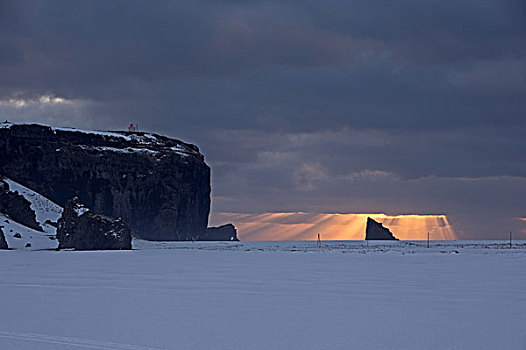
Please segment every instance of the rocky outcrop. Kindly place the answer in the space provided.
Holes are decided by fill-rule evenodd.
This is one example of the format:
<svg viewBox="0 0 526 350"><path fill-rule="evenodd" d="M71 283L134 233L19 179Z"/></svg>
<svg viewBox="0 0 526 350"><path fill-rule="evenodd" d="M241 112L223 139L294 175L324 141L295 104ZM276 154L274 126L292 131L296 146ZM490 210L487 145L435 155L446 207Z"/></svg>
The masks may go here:
<svg viewBox="0 0 526 350"><path fill-rule="evenodd" d="M131 232L128 226L120 219L115 220L105 216L91 212L89 209L80 203L78 198L74 198L66 204L62 215L58 222L57 234L56 237L59 242L58 249L93 250L114 250L131 249Z"/></svg>
<svg viewBox="0 0 526 350"><path fill-rule="evenodd" d="M96 213L124 220L137 237L150 240L192 240L203 234L207 227L210 204L210 170L196 146L155 134L136 132L101 132L59 128L39 125L21 125L0 123L0 173L40 193L63 207L71 197L77 197Z"/></svg>
<svg viewBox="0 0 526 350"><path fill-rule="evenodd" d="M198 238L198 240L205 241L238 241L237 234L237 230L233 224L227 224L217 227L213 227L207 228L204 234Z"/></svg>
<svg viewBox="0 0 526 350"><path fill-rule="evenodd" d="M8 249L8 245L6 240L5 237L4 232L3 234L2 226L0 226L0 249Z"/></svg>
<svg viewBox="0 0 526 350"><path fill-rule="evenodd" d="M35 212L31 208L30 202L17 192L10 191L8 184L0 178L0 213L6 214L12 219L17 222L35 230L42 231L42 228L37 221Z"/></svg>
<svg viewBox="0 0 526 350"><path fill-rule="evenodd" d="M367 218L366 234L365 240L399 240L393 236L389 229L385 228L382 224L370 218Z"/></svg>

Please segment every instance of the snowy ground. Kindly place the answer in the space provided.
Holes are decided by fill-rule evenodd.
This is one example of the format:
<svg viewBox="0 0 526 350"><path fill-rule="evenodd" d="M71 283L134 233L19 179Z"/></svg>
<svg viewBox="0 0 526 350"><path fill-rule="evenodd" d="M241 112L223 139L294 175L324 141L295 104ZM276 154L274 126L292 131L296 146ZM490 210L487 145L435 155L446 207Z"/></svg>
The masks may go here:
<svg viewBox="0 0 526 350"><path fill-rule="evenodd" d="M26 249L31 250L50 249L54 249L58 247L58 242L54 239L56 234L56 228L48 223L48 221L57 222L61 215L63 210L60 206L38 193L8 178L2 178L9 186L10 191L17 192L29 201L31 209L35 212L36 220L42 228L43 232L32 229L21 224L4 214L0 212L0 227L3 231L9 248L14 249Z"/></svg>
<svg viewBox="0 0 526 350"><path fill-rule="evenodd" d="M313 242L183 243L157 243L134 241L135 250L111 252L35 251L24 250L0 251L0 349L130 349L134 350L157 349L526 349L526 244L521 241L510 249L504 242L433 242L429 249L421 242L370 243L368 247L361 242L324 242L320 248Z"/></svg>
<svg viewBox="0 0 526 350"><path fill-rule="evenodd" d="M10 249L26 249L30 250L47 249L54 249L58 247L58 241L55 240L56 229L50 225L42 225L45 231L41 232L27 227L18 223L0 212L0 225L4 233L7 242ZM32 245L26 248L28 244Z"/></svg>
<svg viewBox="0 0 526 350"><path fill-rule="evenodd" d="M31 209L35 212L36 216L36 220L43 226L47 220L54 222L57 222L61 215L63 210L60 206L38 193L8 178L2 178L8 185L10 191L15 191L17 192L30 202Z"/></svg>

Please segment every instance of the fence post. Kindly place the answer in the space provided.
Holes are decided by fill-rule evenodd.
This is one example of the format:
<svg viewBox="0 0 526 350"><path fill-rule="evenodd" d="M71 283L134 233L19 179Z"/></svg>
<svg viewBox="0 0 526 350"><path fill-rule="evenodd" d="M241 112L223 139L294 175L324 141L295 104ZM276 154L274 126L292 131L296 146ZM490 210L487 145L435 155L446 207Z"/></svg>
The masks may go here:
<svg viewBox="0 0 526 350"><path fill-rule="evenodd" d="M429 243L430 239L430 234L428 231L427 236L427 248L431 247L430 246L430 241Z"/></svg>

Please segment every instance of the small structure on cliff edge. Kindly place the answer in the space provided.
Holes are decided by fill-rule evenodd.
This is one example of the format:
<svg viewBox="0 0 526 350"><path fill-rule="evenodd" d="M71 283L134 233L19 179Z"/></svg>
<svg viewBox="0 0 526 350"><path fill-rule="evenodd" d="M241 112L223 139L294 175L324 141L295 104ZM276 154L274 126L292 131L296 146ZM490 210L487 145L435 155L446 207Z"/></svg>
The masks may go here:
<svg viewBox="0 0 526 350"><path fill-rule="evenodd" d="M92 250L116 250L131 249L131 232L129 227L120 219L112 219L103 215L93 213L86 207L80 203L76 196L66 204L62 216L58 221L58 227L56 236L59 242L59 249Z"/></svg>
<svg viewBox="0 0 526 350"><path fill-rule="evenodd" d="M0 226L0 249L8 249L8 245L3 232L2 230L2 226Z"/></svg>
<svg viewBox="0 0 526 350"><path fill-rule="evenodd" d="M380 223L368 217L367 220L366 233L365 240L398 240L390 231L390 230L386 228Z"/></svg>

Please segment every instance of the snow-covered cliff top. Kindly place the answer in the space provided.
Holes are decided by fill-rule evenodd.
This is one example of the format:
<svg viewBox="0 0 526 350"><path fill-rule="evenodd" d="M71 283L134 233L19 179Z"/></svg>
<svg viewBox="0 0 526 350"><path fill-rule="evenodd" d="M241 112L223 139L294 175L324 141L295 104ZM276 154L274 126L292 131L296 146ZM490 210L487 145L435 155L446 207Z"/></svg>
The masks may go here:
<svg viewBox="0 0 526 350"><path fill-rule="evenodd" d="M136 131L114 131L92 130L64 127L56 127L39 124L15 124L8 121L0 122L0 130L13 129L20 127L35 128L42 128L52 131L54 135L64 136L71 134L81 135L87 137L93 137L98 139L98 141L89 145L83 145L83 148L90 147L94 150L109 152L122 152L126 153L141 152L145 152L153 156L157 156L161 153L175 153L182 157L195 156L202 158L197 146L178 140L156 134Z"/></svg>

